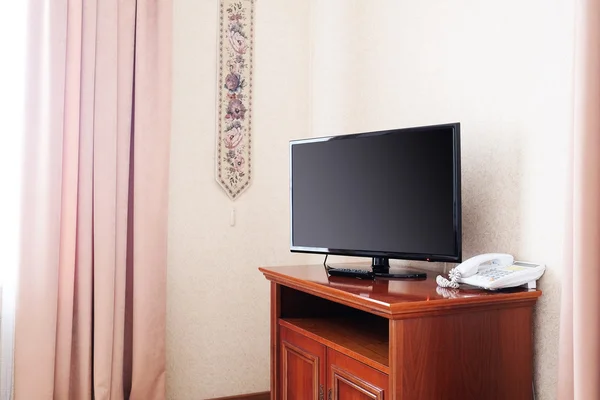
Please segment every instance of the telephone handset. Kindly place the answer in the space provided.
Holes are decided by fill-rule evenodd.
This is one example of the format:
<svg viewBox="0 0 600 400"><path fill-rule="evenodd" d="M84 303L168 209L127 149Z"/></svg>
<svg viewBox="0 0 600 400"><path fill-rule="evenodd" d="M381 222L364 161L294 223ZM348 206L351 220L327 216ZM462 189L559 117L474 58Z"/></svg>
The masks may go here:
<svg viewBox="0 0 600 400"><path fill-rule="evenodd" d="M458 288L460 283L472 285L491 290L510 287L514 287L527 284L529 289L536 288L536 281L543 275L546 265L519 261L514 262L514 257L508 254L494 253L484 254L473 257L460 264L449 272L449 280L441 276L437 277L436 281L440 287Z"/></svg>

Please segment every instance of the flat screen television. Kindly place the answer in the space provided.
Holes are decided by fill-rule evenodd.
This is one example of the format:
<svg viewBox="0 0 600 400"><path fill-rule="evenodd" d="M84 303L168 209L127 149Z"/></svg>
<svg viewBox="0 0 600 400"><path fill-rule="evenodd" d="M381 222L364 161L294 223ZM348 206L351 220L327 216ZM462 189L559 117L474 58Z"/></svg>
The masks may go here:
<svg viewBox="0 0 600 400"><path fill-rule="evenodd" d="M291 251L349 256L371 257L374 272L386 272L389 268L389 259L460 262L462 256L461 235L461 210L460 123L409 128L290 141Z"/></svg>

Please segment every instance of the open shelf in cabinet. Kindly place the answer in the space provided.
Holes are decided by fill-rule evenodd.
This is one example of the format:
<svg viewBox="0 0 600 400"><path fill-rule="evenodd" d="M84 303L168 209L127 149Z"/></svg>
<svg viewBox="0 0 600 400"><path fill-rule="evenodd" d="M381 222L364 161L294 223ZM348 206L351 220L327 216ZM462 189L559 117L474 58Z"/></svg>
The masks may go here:
<svg viewBox="0 0 600 400"><path fill-rule="evenodd" d="M341 353L349 356L384 373L389 374L389 339L387 321L382 318L379 320L344 317L332 318L298 318L280 319L279 324L300 333Z"/></svg>
<svg viewBox="0 0 600 400"><path fill-rule="evenodd" d="M281 316L279 324L304 335L324 345L361 362L384 373L389 373L389 320L385 318L299 291L286 287L282 287L281 306Z"/></svg>

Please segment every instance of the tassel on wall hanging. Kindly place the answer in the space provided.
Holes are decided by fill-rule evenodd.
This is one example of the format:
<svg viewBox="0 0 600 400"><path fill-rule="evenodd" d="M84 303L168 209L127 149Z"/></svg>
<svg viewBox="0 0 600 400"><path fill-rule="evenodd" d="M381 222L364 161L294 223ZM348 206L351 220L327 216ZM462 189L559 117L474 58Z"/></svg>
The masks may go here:
<svg viewBox="0 0 600 400"><path fill-rule="evenodd" d="M219 0L219 25L218 62L218 86L216 156L216 179L231 199L235 200L250 185L252 170L252 156L251 152L252 142L251 132L252 114L252 86L254 31L254 0Z"/></svg>

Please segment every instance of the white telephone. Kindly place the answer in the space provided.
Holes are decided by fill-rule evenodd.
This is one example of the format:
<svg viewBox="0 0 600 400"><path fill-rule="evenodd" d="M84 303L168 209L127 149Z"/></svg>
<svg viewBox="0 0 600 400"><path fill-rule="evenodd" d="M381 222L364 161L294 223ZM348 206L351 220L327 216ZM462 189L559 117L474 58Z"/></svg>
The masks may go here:
<svg viewBox="0 0 600 400"><path fill-rule="evenodd" d="M536 289L536 281L543 275L546 265L519 261L515 262L513 256L508 254L492 253L489 254L484 254L473 257L460 264L449 272L449 280L441 276L437 277L436 281L440 287L458 288L460 283L468 284L490 290L519 286L526 284L529 289Z"/></svg>

